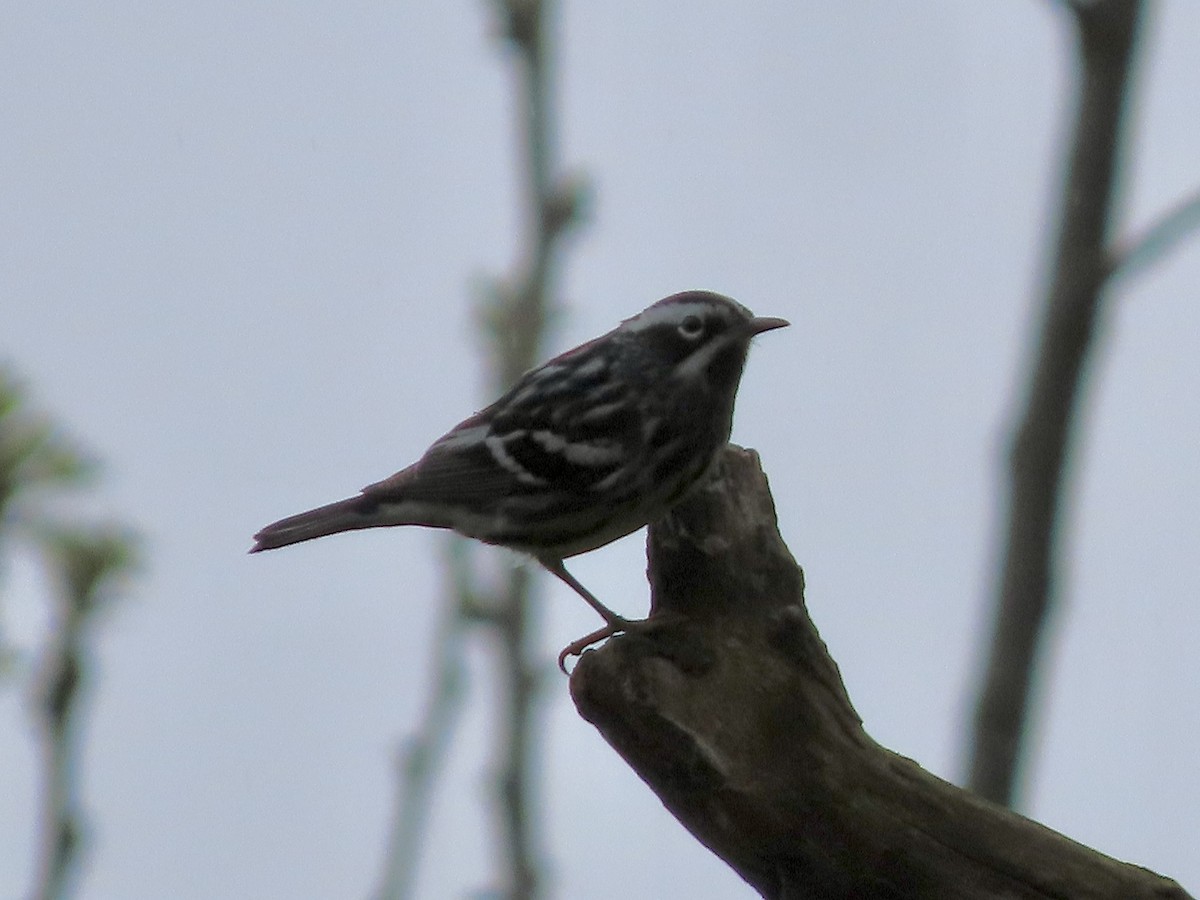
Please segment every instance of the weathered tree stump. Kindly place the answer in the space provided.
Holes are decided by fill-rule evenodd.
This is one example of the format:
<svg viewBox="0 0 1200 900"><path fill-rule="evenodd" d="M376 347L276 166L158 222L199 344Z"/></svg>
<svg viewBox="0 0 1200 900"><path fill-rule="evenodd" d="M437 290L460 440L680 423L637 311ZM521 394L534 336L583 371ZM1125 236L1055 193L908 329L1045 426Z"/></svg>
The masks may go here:
<svg viewBox="0 0 1200 900"><path fill-rule="evenodd" d="M864 731L839 674L805 608L803 575L778 533L774 505L756 453L731 446L726 450L714 478L649 531L648 548L653 620L662 624L651 632L622 635L582 657L571 677L571 692L580 714L594 725L690 832L767 898L1056 898L1122 900L1189 897L1174 881L1101 854L930 774L915 763L875 743Z"/></svg>

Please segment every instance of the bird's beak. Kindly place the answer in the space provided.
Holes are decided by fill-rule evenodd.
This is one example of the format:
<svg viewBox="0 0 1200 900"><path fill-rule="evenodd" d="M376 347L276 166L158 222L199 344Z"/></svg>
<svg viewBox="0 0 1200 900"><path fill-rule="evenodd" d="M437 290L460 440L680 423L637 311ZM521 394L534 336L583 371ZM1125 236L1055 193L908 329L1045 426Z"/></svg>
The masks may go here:
<svg viewBox="0 0 1200 900"><path fill-rule="evenodd" d="M753 317L748 324L751 335L756 335L764 332L788 326L791 323L784 319L775 317Z"/></svg>

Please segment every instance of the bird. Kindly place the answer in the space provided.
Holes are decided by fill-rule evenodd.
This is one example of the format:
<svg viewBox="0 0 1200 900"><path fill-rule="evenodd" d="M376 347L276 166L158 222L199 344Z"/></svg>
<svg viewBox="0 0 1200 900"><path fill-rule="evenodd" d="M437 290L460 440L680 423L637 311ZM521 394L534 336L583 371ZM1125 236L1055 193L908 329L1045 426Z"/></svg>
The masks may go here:
<svg viewBox="0 0 1200 900"><path fill-rule="evenodd" d="M529 555L578 594L601 616L606 626L566 646L557 660L565 673L565 660L604 638L649 624L650 620L629 620L612 611L567 571L563 560L605 545L659 519L705 480L731 433L734 403L753 337L790 324L782 318L758 317L734 299L710 291L692 290L667 296L607 332L528 371L498 400L461 422L432 444L418 461L348 498L284 518L259 530L251 554L352 530L407 525L444 529Z"/></svg>

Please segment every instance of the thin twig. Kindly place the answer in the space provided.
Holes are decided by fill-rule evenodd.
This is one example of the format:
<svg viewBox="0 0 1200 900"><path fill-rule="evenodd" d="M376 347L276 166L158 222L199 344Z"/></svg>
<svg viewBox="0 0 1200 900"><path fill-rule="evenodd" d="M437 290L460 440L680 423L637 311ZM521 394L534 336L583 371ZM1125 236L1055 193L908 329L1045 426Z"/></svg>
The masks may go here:
<svg viewBox="0 0 1200 900"><path fill-rule="evenodd" d="M1107 260L1123 118L1142 7L1142 0L1105 0L1072 6L1078 33L1081 67L1078 106L1064 188L1060 226L1035 364L1023 415L1012 444L1006 535L997 593L993 636L969 751L969 787L978 793L1002 804L1013 804L1029 714L1030 694L1038 672L1038 653L1055 597L1062 500L1081 396L1108 273Z"/></svg>
<svg viewBox="0 0 1200 900"><path fill-rule="evenodd" d="M442 614L434 641L433 681L421 722L397 756L397 781L394 816L385 857L385 869L376 896L380 900L406 900L414 895L419 859L428 822L431 796L462 708L467 672L464 654L465 629L471 619L462 610L463 604L473 604L475 595L464 540L446 541L446 566L452 577L451 597L441 605Z"/></svg>
<svg viewBox="0 0 1200 900"><path fill-rule="evenodd" d="M1126 246L1112 253L1108 268L1110 280L1128 277L1151 266L1162 259L1187 237L1200 230L1200 187L1178 202L1143 231L1141 235L1127 242Z"/></svg>
<svg viewBox="0 0 1200 900"><path fill-rule="evenodd" d="M127 530L109 525L84 529L62 526L43 501L62 491L84 485L99 467L46 416L29 411L23 383L0 365L0 544L18 536L46 555L55 585L50 629L33 675L31 713L39 743L42 782L33 881L29 896L35 900L57 900L68 895L79 864L84 831L82 805L78 790L78 734L84 692L90 676L90 650L96 613L112 580L134 568L136 538ZM0 637L0 678L8 674L14 653Z"/></svg>
<svg viewBox="0 0 1200 900"><path fill-rule="evenodd" d="M59 900L69 895L84 841L84 818L77 782L78 735L82 693L91 676L90 649L93 639L95 615L105 599L104 593L110 582L133 567L134 538L111 527L89 532L61 532L48 536L45 541L62 587L58 599L58 621L42 657L33 712L40 736L43 764L38 861L31 896L35 900Z"/></svg>

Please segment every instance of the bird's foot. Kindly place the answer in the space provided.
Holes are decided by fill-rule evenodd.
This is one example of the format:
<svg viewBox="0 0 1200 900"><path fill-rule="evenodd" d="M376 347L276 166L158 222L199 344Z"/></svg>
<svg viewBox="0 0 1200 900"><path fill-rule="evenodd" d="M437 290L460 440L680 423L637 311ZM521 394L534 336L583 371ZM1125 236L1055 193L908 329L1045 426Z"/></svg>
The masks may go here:
<svg viewBox="0 0 1200 900"><path fill-rule="evenodd" d="M631 620L615 615L604 626L568 644L558 655L558 666L564 674L570 674L565 665L567 658L571 656L581 656L586 649L603 640L621 633L640 632L648 631L660 624L658 620L644 619Z"/></svg>
<svg viewBox="0 0 1200 900"><path fill-rule="evenodd" d="M584 650L596 643L623 631L624 629L615 624L610 623L570 643L562 649L557 658L558 668L565 674L570 675L565 665L567 657L574 656L580 656Z"/></svg>

